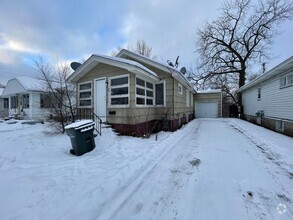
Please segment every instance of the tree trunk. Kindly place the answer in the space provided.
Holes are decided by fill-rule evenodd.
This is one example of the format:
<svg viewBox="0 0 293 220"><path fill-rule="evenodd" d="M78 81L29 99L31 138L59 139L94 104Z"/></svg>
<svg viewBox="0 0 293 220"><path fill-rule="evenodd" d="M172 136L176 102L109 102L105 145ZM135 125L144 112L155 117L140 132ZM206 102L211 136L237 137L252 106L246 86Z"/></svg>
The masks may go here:
<svg viewBox="0 0 293 220"><path fill-rule="evenodd" d="M240 72L239 73L239 88L245 85L246 77L246 69L244 65L242 65L242 68ZM238 105L240 116L241 119L243 116L242 98L242 94L240 93L238 93Z"/></svg>

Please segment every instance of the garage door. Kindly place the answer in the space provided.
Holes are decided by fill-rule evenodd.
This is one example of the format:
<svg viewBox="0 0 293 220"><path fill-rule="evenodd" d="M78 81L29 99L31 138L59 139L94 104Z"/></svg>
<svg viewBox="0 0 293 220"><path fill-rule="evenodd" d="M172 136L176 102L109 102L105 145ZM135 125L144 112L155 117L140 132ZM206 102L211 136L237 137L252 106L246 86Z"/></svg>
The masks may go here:
<svg viewBox="0 0 293 220"><path fill-rule="evenodd" d="M217 102L212 102L206 103L200 102L196 102L195 105L195 114L196 118L217 118L218 116L218 106Z"/></svg>

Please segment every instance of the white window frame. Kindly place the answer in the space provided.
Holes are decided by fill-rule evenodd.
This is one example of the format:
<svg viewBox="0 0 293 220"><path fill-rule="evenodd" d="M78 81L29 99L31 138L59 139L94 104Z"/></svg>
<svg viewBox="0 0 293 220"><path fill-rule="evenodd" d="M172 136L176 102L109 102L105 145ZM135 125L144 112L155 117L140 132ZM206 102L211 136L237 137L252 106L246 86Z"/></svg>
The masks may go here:
<svg viewBox="0 0 293 220"><path fill-rule="evenodd" d="M190 92L190 97L191 95L190 100L190 107L193 107L193 103L194 105L193 101L194 103L193 98L193 94L194 93Z"/></svg>
<svg viewBox="0 0 293 220"><path fill-rule="evenodd" d="M85 81L87 82L78 83L78 107L81 108L91 108L92 106L93 91L91 90L93 89L92 85L93 85L92 81ZM90 91L91 93L91 97L89 98L80 98L80 93L83 92L88 92ZM88 89L80 90L80 85L87 84L90 83L91 87L92 88ZM90 100L90 103L92 104L85 106L81 106L80 103L81 100Z"/></svg>
<svg viewBox="0 0 293 220"><path fill-rule="evenodd" d="M190 93L188 89L186 89L186 107L190 107Z"/></svg>
<svg viewBox="0 0 293 220"><path fill-rule="evenodd" d="M182 95L183 95L183 87L181 83L178 83L178 93Z"/></svg>
<svg viewBox="0 0 293 220"><path fill-rule="evenodd" d="M288 74L285 74L287 75L281 77L280 80L280 88L285 88L291 86L293 86L293 74L292 72ZM289 78L291 78L291 82L289 82ZM284 85L283 82L283 81L285 81Z"/></svg>
<svg viewBox="0 0 293 220"><path fill-rule="evenodd" d="M111 108L128 108L130 104L130 79L129 74L123 74L125 75L121 75L110 77L108 77L108 98L109 96L108 103L108 107ZM111 89L114 88L122 88L124 87L128 87L128 94L118 95L112 95L111 93ZM114 98L128 98L128 104L116 105L112 105L111 103L111 99ZM126 84L112 86L111 84L111 80L114 79L123 78L126 77L128 78L128 83Z"/></svg>
<svg viewBox="0 0 293 220"><path fill-rule="evenodd" d="M261 99L261 87L258 87L257 90L257 101L260 101Z"/></svg>
<svg viewBox="0 0 293 220"><path fill-rule="evenodd" d="M136 75L135 80L135 103L136 107L154 107L155 105L155 84L152 82L142 77L137 77ZM145 95L138 95L136 89L137 91L137 87L138 88L145 90ZM137 85L137 79L143 80L145 82L145 86L144 87L139 85ZM141 98L145 100L145 104L137 104L137 98ZM147 91L152 91L153 93L153 97L151 97L147 96ZM147 99L151 99L153 103L152 105L147 105ZM153 89L151 89L147 87L147 83L149 83L153 85Z"/></svg>
<svg viewBox="0 0 293 220"><path fill-rule="evenodd" d="M156 85L159 84L163 84L164 100L163 105L156 105L156 93L155 86L154 89L155 90L154 97L154 105L157 107L165 107L166 105L166 80L162 80L162 81L155 83L154 86Z"/></svg>

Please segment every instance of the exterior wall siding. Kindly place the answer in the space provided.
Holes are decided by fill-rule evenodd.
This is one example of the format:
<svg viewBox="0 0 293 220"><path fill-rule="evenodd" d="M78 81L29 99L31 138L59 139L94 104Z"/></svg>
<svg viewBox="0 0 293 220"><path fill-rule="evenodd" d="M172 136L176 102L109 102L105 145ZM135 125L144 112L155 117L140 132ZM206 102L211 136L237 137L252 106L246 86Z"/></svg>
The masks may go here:
<svg viewBox="0 0 293 220"><path fill-rule="evenodd" d="M293 120L293 86L286 87L284 88L280 88L280 75L268 81L266 81L254 87L242 92L242 99L244 114L250 115L254 115L260 110L264 110L264 116L267 117L283 119ZM259 86L261 89L261 98L262 99L258 100L258 90Z"/></svg>

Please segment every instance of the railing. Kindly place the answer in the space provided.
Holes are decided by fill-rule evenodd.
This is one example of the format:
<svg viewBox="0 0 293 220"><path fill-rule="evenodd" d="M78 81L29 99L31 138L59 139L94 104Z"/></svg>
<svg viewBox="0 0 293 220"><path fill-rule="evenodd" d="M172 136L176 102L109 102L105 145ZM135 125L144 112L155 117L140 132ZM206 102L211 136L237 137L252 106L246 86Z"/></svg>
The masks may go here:
<svg viewBox="0 0 293 220"><path fill-rule="evenodd" d="M92 119L95 123L95 129L97 133L101 136L102 132L102 119L97 115L94 112L91 108L78 108L77 111L77 119Z"/></svg>

